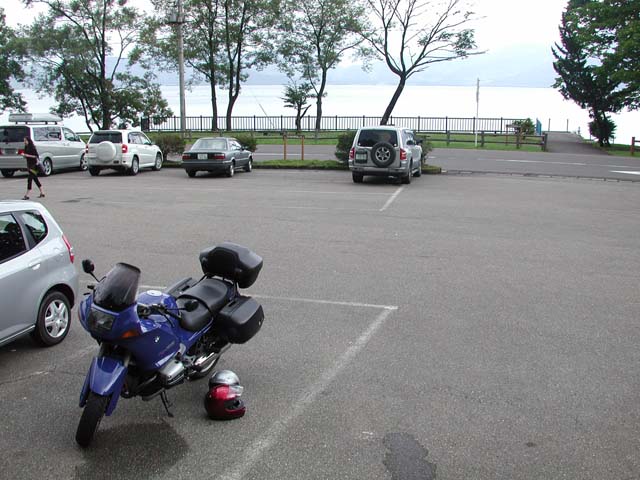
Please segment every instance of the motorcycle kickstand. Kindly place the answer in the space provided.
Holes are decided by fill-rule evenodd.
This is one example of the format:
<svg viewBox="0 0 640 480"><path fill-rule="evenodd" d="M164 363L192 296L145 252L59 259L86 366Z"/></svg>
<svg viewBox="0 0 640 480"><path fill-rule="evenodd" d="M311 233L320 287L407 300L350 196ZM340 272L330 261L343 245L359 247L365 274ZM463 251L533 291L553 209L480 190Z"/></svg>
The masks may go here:
<svg viewBox="0 0 640 480"><path fill-rule="evenodd" d="M160 395L163 405L169 417L172 418L174 417L173 413L170 411L170 407L172 407L172 405L169 400L167 396L166 391L163 391Z"/></svg>

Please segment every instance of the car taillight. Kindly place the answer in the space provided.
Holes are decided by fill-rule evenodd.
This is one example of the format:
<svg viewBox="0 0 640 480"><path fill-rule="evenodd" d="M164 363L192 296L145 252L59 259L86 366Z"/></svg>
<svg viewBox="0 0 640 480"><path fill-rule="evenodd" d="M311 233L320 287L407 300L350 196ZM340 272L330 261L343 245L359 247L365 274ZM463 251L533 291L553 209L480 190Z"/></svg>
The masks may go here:
<svg viewBox="0 0 640 480"><path fill-rule="evenodd" d="M23 150L25 149L18 149L18 155L23 155L25 151Z"/></svg>
<svg viewBox="0 0 640 480"><path fill-rule="evenodd" d="M407 158L407 153L404 149L400 149L400 160L406 160Z"/></svg>
<svg viewBox="0 0 640 480"><path fill-rule="evenodd" d="M125 154L128 152L128 145L126 144L122 144L122 153Z"/></svg>
<svg viewBox="0 0 640 480"><path fill-rule="evenodd" d="M349 159L353 160L355 157L355 149L356 148L352 147L349 152Z"/></svg>
<svg viewBox="0 0 640 480"><path fill-rule="evenodd" d="M182 160L188 160L190 159L190 155L186 153L183 153L182 158Z"/></svg>
<svg viewBox="0 0 640 480"><path fill-rule="evenodd" d="M75 254L74 253L73 248L69 242L65 235L63 235L62 238L68 250L69 256L71 263L74 263L75 258Z"/></svg>
<svg viewBox="0 0 640 480"><path fill-rule="evenodd" d="M89 152L89 148L88 143L85 147L85 154L88 154Z"/></svg>
<svg viewBox="0 0 640 480"><path fill-rule="evenodd" d="M225 154L219 153L215 153L213 157L214 159L223 160L225 159Z"/></svg>

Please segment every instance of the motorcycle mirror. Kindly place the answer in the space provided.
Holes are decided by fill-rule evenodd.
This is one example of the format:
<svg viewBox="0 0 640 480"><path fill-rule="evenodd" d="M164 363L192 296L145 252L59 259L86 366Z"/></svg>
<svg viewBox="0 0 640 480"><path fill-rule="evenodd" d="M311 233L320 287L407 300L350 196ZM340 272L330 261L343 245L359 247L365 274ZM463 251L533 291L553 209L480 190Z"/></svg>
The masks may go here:
<svg viewBox="0 0 640 480"><path fill-rule="evenodd" d="M95 268L94 263L89 259L86 259L82 260L82 267L84 272L88 274L92 274L94 272Z"/></svg>
<svg viewBox="0 0 640 480"><path fill-rule="evenodd" d="M199 302L198 301L194 299L190 299L185 302L185 309L187 312L191 312L197 309L198 307Z"/></svg>

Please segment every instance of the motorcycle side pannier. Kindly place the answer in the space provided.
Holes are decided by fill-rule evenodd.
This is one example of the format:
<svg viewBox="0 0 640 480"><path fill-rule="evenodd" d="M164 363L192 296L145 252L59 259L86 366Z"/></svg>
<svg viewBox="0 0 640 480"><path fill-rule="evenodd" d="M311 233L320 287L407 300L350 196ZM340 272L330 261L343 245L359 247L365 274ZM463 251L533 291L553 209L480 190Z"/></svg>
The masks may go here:
<svg viewBox="0 0 640 480"><path fill-rule="evenodd" d="M243 246L228 242L206 249L201 252L199 257L203 273L208 276L218 276L236 282L240 288L247 288L253 284L257 278L263 264L262 258L249 249Z"/></svg>
<svg viewBox="0 0 640 480"><path fill-rule="evenodd" d="M239 296L235 299L223 307L217 316L216 321L216 330L223 334L229 342L236 344L244 343L254 336L260 329L262 325L264 317L263 309L257 301L250 297Z"/></svg>

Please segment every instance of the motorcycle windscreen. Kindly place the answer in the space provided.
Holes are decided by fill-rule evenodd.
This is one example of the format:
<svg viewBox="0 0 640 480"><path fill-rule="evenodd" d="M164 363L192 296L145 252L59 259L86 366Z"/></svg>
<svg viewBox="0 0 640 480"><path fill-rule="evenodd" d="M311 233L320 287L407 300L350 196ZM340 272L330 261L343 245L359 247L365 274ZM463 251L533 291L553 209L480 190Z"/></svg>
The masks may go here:
<svg viewBox="0 0 640 480"><path fill-rule="evenodd" d="M93 300L96 305L111 311L121 312L135 303L136 299L141 271L137 267L124 263L117 263L96 286L94 291Z"/></svg>

